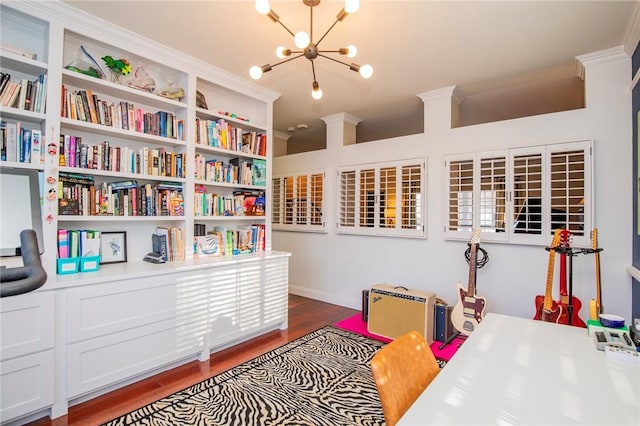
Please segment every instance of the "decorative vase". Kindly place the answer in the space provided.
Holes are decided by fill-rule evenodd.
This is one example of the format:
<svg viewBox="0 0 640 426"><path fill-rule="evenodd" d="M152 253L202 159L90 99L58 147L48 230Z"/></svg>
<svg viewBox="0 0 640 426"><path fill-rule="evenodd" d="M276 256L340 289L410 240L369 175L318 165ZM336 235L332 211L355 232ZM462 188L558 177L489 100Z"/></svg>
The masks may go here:
<svg viewBox="0 0 640 426"><path fill-rule="evenodd" d="M121 84L123 75L120 72L116 71L111 71L110 76L110 81L114 83Z"/></svg>

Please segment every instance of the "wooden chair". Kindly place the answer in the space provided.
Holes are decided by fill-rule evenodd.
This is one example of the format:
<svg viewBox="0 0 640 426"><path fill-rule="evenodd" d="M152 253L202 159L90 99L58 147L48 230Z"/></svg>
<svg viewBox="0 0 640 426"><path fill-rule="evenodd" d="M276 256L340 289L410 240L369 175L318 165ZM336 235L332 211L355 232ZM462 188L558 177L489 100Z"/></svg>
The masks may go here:
<svg viewBox="0 0 640 426"><path fill-rule="evenodd" d="M387 426L394 426L402 416L440 371L437 361L423 335L416 331L412 331L394 340L380 350L373 357L371 363L372 372L377 388Z"/></svg>

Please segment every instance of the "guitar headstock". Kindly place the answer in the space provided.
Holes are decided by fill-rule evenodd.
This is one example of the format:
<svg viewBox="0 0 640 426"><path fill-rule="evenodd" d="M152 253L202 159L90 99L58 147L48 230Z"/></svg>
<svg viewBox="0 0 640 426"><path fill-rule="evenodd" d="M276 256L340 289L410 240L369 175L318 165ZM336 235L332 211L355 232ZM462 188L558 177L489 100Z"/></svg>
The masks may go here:
<svg viewBox="0 0 640 426"><path fill-rule="evenodd" d="M560 246L566 247L570 247L571 233L570 231L566 229L562 229L561 231L560 229Z"/></svg>
<svg viewBox="0 0 640 426"><path fill-rule="evenodd" d="M556 229L552 242L550 247L553 248L557 247L560 245L561 239L561 234L563 230L559 229Z"/></svg>
<svg viewBox="0 0 640 426"><path fill-rule="evenodd" d="M597 228L594 228L591 233L591 237L592 249L594 249L594 250L598 248L597 237Z"/></svg>
<svg viewBox="0 0 640 426"><path fill-rule="evenodd" d="M470 243L472 245L477 245L480 241L480 235L481 229L479 228L473 228Z"/></svg>

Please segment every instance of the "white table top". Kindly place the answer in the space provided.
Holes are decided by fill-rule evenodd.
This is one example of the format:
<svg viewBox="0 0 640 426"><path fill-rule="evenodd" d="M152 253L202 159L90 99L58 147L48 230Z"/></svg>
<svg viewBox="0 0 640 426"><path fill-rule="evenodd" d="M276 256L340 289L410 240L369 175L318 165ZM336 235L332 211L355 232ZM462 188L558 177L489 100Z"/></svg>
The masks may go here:
<svg viewBox="0 0 640 426"><path fill-rule="evenodd" d="M588 425L640 425L640 365L607 359L604 352L597 350L586 329L489 313L447 365L402 418L398 425Z"/></svg>

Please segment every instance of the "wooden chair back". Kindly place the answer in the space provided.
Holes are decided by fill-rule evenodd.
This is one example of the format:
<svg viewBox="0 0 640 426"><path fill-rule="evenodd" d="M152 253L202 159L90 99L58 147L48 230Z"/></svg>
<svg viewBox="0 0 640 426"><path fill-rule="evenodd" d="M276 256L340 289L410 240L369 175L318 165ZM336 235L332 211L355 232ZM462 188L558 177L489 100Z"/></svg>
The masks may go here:
<svg viewBox="0 0 640 426"><path fill-rule="evenodd" d="M396 339L385 346L374 355L371 362L372 373L377 387L387 426L394 426L402 416L440 371L437 361L423 335L416 331L412 331Z"/></svg>

